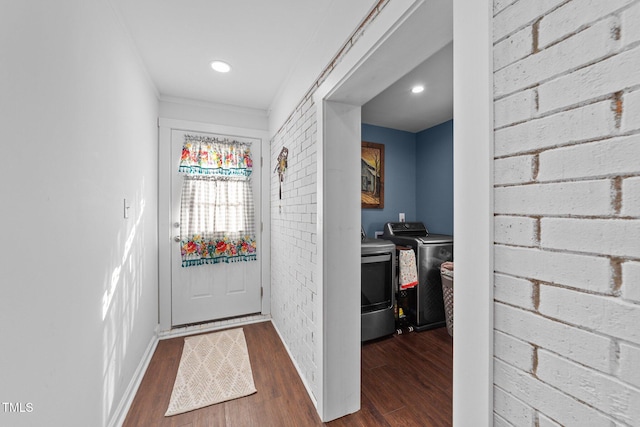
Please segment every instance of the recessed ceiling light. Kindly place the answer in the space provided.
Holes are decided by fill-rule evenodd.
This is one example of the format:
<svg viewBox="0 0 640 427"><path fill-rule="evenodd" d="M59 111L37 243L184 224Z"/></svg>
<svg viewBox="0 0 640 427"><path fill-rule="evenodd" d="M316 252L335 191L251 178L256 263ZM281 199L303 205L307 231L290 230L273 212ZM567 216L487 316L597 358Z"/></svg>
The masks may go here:
<svg viewBox="0 0 640 427"><path fill-rule="evenodd" d="M424 86L420 85L415 85L411 90L411 92L415 94L420 93L424 91Z"/></svg>
<svg viewBox="0 0 640 427"><path fill-rule="evenodd" d="M227 63L223 61L219 60L215 60L211 62L211 65L212 69L218 72L222 73L226 73L230 71L231 70L231 66Z"/></svg>

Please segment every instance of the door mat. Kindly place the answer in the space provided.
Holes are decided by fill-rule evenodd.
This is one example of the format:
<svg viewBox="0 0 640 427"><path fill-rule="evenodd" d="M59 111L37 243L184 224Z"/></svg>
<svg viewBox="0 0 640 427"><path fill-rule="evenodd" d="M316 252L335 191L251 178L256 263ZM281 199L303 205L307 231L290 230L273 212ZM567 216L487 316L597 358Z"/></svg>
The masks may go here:
<svg viewBox="0 0 640 427"><path fill-rule="evenodd" d="M256 392L244 334L242 328L235 329L194 336L185 338L184 346L169 405L165 416L175 415L218 403L249 395Z"/></svg>

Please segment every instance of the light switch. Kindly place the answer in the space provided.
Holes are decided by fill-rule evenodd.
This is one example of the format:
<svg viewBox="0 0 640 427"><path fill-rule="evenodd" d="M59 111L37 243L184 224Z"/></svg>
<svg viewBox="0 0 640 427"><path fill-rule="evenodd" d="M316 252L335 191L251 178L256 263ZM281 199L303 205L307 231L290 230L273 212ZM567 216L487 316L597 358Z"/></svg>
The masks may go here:
<svg viewBox="0 0 640 427"><path fill-rule="evenodd" d="M399 213L399 222L405 222L405 213Z"/></svg>
<svg viewBox="0 0 640 427"><path fill-rule="evenodd" d="M123 200L123 211L124 219L128 219L129 217L129 210L130 206L129 206L126 198L124 199Z"/></svg>

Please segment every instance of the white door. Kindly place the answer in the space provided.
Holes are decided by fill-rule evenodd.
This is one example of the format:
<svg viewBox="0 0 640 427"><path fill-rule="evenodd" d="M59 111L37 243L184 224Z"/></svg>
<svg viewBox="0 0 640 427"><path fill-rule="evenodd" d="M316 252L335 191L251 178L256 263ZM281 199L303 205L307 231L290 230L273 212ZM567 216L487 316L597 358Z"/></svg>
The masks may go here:
<svg viewBox="0 0 640 427"><path fill-rule="evenodd" d="M172 244L171 251L171 326L176 326L256 313L261 313L261 251L260 214L261 210L260 171L261 144L259 139L171 129L171 160L172 164L171 179ZM180 204L183 176L178 170L185 134L227 138L251 144L253 167L251 178L255 209L256 239L258 261L211 264L183 267L180 250Z"/></svg>

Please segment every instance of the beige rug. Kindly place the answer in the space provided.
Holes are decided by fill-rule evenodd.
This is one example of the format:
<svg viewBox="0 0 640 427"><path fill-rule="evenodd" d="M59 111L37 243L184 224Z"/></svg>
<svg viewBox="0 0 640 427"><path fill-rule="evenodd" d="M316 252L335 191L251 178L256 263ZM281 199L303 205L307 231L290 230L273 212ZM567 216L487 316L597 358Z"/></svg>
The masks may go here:
<svg viewBox="0 0 640 427"><path fill-rule="evenodd" d="M185 342L168 409L164 416L175 415L218 403L249 395L256 392L244 335L242 328L184 338Z"/></svg>

